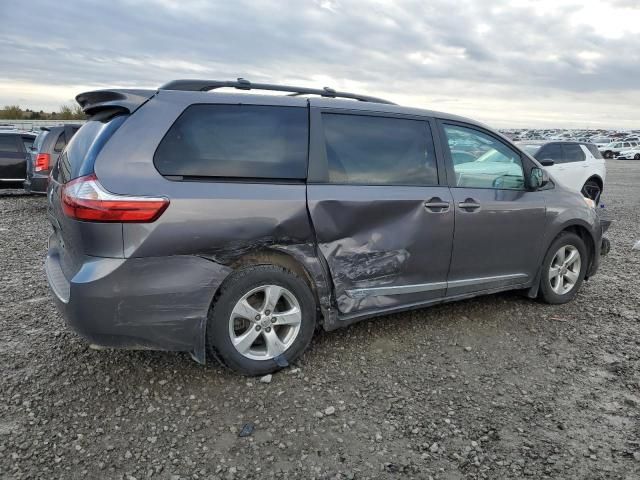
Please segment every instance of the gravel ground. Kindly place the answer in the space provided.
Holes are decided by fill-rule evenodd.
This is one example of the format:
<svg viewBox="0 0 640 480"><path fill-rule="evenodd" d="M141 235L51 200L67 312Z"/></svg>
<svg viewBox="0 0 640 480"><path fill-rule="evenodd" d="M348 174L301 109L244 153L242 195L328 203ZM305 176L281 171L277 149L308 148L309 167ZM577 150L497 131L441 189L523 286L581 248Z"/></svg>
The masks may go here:
<svg viewBox="0 0 640 480"><path fill-rule="evenodd" d="M508 293L381 318L328 334L321 331L297 366L274 375L269 384L235 375L212 365L198 366L187 354L94 350L67 328L50 300L42 268L48 230L44 198L7 191L0 196L0 478L202 479L207 478L429 478L438 479L487 478L640 479L640 336L640 252L631 252L631 246L640 236L640 162L610 161L609 183L604 200L616 220L609 234L614 247L597 276L587 283L574 303L555 308ZM238 433L247 422L256 425L251 435L241 438Z"/></svg>

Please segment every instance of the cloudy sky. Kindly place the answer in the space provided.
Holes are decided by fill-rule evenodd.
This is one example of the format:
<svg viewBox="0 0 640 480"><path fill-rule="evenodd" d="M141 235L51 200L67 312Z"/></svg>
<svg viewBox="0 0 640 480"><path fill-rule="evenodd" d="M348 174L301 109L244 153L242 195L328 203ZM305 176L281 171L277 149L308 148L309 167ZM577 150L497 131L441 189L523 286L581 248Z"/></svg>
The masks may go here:
<svg viewBox="0 0 640 480"><path fill-rule="evenodd" d="M499 127L523 126L640 128L640 0L414 0L292 0L288 1L234 0L124 0L98 1L0 0L0 104L51 110L72 99L78 92L103 87L156 87L173 78L233 79L240 76L253 80L342 89L384 97L402 104L466 115Z"/></svg>

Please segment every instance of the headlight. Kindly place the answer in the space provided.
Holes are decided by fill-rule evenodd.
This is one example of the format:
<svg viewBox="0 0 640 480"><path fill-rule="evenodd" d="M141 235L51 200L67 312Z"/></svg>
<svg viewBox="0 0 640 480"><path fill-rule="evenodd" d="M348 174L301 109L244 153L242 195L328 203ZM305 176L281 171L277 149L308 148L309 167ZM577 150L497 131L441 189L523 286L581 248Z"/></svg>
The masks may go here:
<svg viewBox="0 0 640 480"><path fill-rule="evenodd" d="M584 197L583 198L583 199L587 205L588 206L595 209L595 203L592 199Z"/></svg>

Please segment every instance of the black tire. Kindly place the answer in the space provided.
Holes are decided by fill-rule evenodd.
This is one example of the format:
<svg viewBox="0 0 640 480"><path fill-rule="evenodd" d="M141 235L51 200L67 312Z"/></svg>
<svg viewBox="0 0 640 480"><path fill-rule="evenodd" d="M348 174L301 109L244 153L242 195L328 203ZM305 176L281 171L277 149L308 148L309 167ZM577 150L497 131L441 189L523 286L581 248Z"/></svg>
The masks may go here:
<svg viewBox="0 0 640 480"><path fill-rule="evenodd" d="M634 160L640 160L640 154L635 154L634 156Z"/></svg>
<svg viewBox="0 0 640 480"><path fill-rule="evenodd" d="M607 159L612 159L613 157L613 152L611 151L608 151L604 152L604 158Z"/></svg>
<svg viewBox="0 0 640 480"><path fill-rule="evenodd" d="M590 259L588 256L588 250L582 238L575 234L570 232L563 232L553 241L544 258L542 266L540 284L540 298L545 302L551 304L563 304L572 301L576 296L584 279ZM581 260L581 266L578 278L573 288L568 292L562 295L554 292L551 286L550 273L551 262L560 248L567 245L571 245L575 247L580 254Z"/></svg>
<svg viewBox="0 0 640 480"><path fill-rule="evenodd" d="M586 197L591 199L598 205L602 191L600 186L598 182L594 180L588 180L585 184L582 189L582 194Z"/></svg>
<svg viewBox="0 0 640 480"><path fill-rule="evenodd" d="M279 370L295 360L306 350L314 333L316 321L316 303L313 295L306 282L293 273L281 267L272 265L258 265L243 268L232 273L224 282L209 312L206 333L207 354L225 366L242 374L250 376L264 375ZM233 344L229 330L229 324L232 312L238 301L250 291L264 285L276 285L285 288L294 295L300 306L301 316L300 328L292 344L280 355L275 359L256 360L248 358L239 352Z"/></svg>

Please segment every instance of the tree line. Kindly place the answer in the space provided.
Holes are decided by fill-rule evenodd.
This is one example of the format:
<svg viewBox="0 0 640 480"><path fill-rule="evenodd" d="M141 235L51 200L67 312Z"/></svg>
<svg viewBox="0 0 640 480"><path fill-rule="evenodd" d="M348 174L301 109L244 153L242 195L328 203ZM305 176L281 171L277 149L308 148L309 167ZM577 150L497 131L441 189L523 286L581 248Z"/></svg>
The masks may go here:
<svg viewBox="0 0 640 480"><path fill-rule="evenodd" d="M79 105L61 105L57 112L53 112L37 111L29 109L23 109L18 105L9 105L0 109L0 119L5 120L83 120L87 118Z"/></svg>

